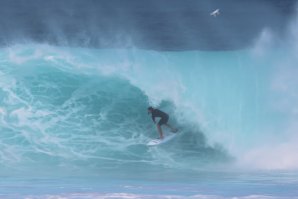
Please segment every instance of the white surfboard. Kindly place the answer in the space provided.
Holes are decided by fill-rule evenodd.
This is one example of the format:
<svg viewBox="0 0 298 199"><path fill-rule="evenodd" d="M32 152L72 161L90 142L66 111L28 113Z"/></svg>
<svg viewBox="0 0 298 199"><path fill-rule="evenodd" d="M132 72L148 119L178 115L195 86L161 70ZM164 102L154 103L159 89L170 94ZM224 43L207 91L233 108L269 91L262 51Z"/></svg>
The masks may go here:
<svg viewBox="0 0 298 199"><path fill-rule="evenodd" d="M153 146L165 143L173 139L177 134L178 133L171 133L167 135L166 136L165 134L163 139L159 139L158 137L158 139L154 139L148 142L147 145L148 146Z"/></svg>

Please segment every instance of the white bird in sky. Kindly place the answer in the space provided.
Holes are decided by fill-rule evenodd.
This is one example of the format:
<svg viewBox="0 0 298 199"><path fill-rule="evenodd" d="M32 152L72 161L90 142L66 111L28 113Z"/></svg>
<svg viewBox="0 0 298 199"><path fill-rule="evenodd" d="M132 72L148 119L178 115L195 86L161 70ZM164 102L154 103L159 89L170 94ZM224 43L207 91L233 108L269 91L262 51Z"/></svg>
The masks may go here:
<svg viewBox="0 0 298 199"><path fill-rule="evenodd" d="M214 11L210 13L210 15L215 17L220 14L219 9L218 9L214 10Z"/></svg>

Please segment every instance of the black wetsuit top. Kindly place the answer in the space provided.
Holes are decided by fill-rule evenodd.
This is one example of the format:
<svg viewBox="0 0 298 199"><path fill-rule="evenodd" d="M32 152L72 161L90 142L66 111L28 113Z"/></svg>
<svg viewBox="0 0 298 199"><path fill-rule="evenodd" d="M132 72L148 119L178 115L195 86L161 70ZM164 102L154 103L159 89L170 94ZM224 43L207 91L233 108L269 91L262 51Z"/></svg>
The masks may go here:
<svg viewBox="0 0 298 199"><path fill-rule="evenodd" d="M153 109L152 114L152 119L155 124L155 117L160 117L161 119L158 123L159 125L166 124L168 122L169 116L168 114L164 112L157 109Z"/></svg>

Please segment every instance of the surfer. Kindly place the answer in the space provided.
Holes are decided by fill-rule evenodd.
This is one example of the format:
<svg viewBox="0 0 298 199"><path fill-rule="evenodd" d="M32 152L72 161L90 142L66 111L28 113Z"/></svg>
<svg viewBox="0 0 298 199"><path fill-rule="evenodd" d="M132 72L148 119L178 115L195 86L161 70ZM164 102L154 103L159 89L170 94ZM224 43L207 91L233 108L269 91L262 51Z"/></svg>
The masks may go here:
<svg viewBox="0 0 298 199"><path fill-rule="evenodd" d="M162 125L166 125L167 127L171 129L171 131L175 133L176 131L177 133L177 129L174 128L167 123L169 119L169 115L166 113L158 109L156 109L152 107L148 107L148 114L151 114L153 122L156 124L155 118L158 117L160 117L161 118L157 124L157 128L160 136L160 139L163 139L163 132L161 127Z"/></svg>

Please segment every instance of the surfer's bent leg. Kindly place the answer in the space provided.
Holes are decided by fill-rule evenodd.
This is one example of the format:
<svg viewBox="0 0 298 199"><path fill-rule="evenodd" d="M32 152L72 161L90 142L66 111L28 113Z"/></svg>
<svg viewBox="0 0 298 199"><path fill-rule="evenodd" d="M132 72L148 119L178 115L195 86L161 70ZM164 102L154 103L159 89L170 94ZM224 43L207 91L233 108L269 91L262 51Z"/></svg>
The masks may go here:
<svg viewBox="0 0 298 199"><path fill-rule="evenodd" d="M167 123L168 119L168 117L162 117L158 123L157 125L158 131L160 135L160 138L163 139L163 132L161 127L162 125Z"/></svg>
<svg viewBox="0 0 298 199"><path fill-rule="evenodd" d="M157 124L157 128L160 136L160 139L163 139L163 134L162 129L160 124Z"/></svg>
<svg viewBox="0 0 298 199"><path fill-rule="evenodd" d="M170 125L168 124L164 124L169 128L170 128L172 132L176 133L178 130Z"/></svg>
<svg viewBox="0 0 298 199"><path fill-rule="evenodd" d="M162 118L160 122L161 122L161 126L163 124L167 126L167 127L171 129L171 131L175 133L175 132L179 131L177 129L173 127L169 124L168 123L169 117L165 117L167 118Z"/></svg>

